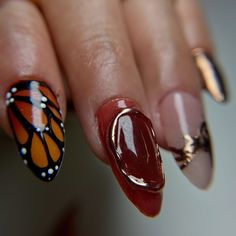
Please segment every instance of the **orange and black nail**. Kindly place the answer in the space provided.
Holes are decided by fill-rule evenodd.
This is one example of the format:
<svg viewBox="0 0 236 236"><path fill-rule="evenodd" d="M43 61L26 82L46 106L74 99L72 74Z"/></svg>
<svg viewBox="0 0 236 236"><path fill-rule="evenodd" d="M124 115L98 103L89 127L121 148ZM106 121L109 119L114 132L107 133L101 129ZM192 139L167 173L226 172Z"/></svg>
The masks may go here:
<svg viewBox="0 0 236 236"><path fill-rule="evenodd" d="M9 121L21 156L24 162L33 172L36 176L45 181L51 181L57 174L61 165L64 153L64 127L61 114L57 100L51 89L47 85L46 83L37 81L20 81L12 86L6 94L6 102Z"/></svg>
<svg viewBox="0 0 236 236"><path fill-rule="evenodd" d="M195 48L192 52L193 57L196 65L199 71L203 81L203 85L208 92L216 102L221 102L219 103L226 102L228 99L228 94L225 81L219 66L213 58L207 51L202 48Z"/></svg>

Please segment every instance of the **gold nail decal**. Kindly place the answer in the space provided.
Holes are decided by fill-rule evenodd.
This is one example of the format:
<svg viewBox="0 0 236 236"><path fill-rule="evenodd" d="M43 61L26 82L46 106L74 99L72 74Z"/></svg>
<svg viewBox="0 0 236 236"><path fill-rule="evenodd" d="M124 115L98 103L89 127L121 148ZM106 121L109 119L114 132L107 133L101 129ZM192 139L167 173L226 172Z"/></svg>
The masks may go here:
<svg viewBox="0 0 236 236"><path fill-rule="evenodd" d="M222 102L226 102L227 100L227 94L225 82L219 67L212 57L203 49L201 48L195 48L192 52L193 57L196 65L202 77L205 88L213 98L216 101L221 103Z"/></svg>
<svg viewBox="0 0 236 236"><path fill-rule="evenodd" d="M208 153L211 155L212 153L211 148L211 144L209 135L206 124L207 123L203 122L199 130L199 134L193 137L189 136L191 135L186 134L183 136L185 143L184 147L181 149L173 150L177 155L175 158L179 166L182 170L188 166L192 161L195 157L196 155L199 151L203 151Z"/></svg>

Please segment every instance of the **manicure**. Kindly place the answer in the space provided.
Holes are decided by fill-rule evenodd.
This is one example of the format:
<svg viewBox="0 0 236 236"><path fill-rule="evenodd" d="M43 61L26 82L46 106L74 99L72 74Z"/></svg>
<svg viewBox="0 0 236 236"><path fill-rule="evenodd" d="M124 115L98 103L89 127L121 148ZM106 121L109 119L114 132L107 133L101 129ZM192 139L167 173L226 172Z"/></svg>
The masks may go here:
<svg viewBox="0 0 236 236"><path fill-rule="evenodd" d="M162 196L161 191L164 185L164 178L161 158L152 125L149 119L139 110L134 102L126 99L116 99L107 103L100 108L97 114L99 129L102 142L107 152L112 169L125 193L126 193L128 197L144 214L152 216L157 214L160 210Z"/></svg>
<svg viewBox="0 0 236 236"><path fill-rule="evenodd" d="M196 65L200 73L203 80L204 85L206 89L215 101L220 102L226 102L228 98L228 94L226 89L226 85L220 69L216 62L204 49L200 48L195 48L192 52L193 57Z"/></svg>
<svg viewBox="0 0 236 236"><path fill-rule="evenodd" d="M173 91L165 96L160 104L161 114L161 123L163 127L166 141L169 148L174 154L176 162L187 178L196 186L201 189L206 189L211 181L213 172L213 160L211 148L211 142L206 123L204 119L203 109L200 101L189 93L181 91Z"/></svg>
<svg viewBox="0 0 236 236"><path fill-rule="evenodd" d="M51 181L57 174L61 165L64 152L64 126L62 120L60 109L55 96L50 88L44 82L34 81L20 81L12 86L6 94L6 102L9 121L21 156L24 162L33 172L36 176L45 181Z"/></svg>

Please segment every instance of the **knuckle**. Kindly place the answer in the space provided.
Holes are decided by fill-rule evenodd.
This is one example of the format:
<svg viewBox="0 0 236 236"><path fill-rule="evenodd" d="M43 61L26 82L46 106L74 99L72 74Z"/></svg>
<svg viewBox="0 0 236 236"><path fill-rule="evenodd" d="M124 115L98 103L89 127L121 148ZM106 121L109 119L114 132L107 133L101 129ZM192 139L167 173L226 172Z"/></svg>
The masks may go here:
<svg viewBox="0 0 236 236"><path fill-rule="evenodd" d="M115 38L103 33L98 33L86 39L81 42L82 52L80 56L84 64L84 66L98 70L101 70L105 68L113 68L120 65L123 59L125 59L125 50L123 44L122 46L122 41L119 37Z"/></svg>

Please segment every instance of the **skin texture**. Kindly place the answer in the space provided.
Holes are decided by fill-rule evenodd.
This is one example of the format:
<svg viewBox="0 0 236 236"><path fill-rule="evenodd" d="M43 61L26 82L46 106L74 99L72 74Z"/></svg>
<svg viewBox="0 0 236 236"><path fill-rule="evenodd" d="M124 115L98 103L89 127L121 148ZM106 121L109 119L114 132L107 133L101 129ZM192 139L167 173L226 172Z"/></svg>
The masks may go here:
<svg viewBox="0 0 236 236"><path fill-rule="evenodd" d="M159 143L165 146L165 140L159 117L160 119L159 103L166 94L173 90L177 90L179 89L188 91L198 97L200 97L200 92L201 88L198 77L197 71L191 60L188 47L186 47L186 41L177 22L177 17L171 3L167 1L160 1L150 0L151 4L146 4L145 0L135 1L125 1L124 9L130 31L131 39L133 43L144 86L147 92L147 96L152 116L153 123L157 133ZM134 24L140 19L141 24ZM156 24L156 22L163 22L160 24ZM161 19L167 19L164 21ZM168 28L168 31L164 30Z"/></svg>
<svg viewBox="0 0 236 236"><path fill-rule="evenodd" d="M184 34L190 48L193 49L197 47L202 47L206 49L209 53L213 54L215 53L213 41L209 33L209 31L202 11L200 6L199 5L198 1L190 0L191 1L185 0L179 0L181 1L176 1L175 8L179 19L181 23Z"/></svg>
<svg viewBox="0 0 236 236"><path fill-rule="evenodd" d="M199 8L193 0L158 0L128 0L124 1L114 0L59 0L55 1L39 0L32 2L23 0L15 1L0 1L0 69L1 73L0 82L0 118L2 127L11 136L5 102L5 95L11 85L18 81L32 77L46 83L56 96L64 121L66 114L66 91L84 130L87 141L98 158L109 164L108 154L101 140L96 114L103 104L115 98L121 98L130 99L139 105L140 109L145 116L151 120L159 145L169 150L169 135L163 127L162 112L165 97L173 91L184 91L194 97L200 105L202 114L204 113L201 98L201 79L190 53L193 48L203 46L209 53L214 54L210 36ZM159 209L147 215L153 215L159 213ZM178 130L178 124L173 124Z"/></svg>

